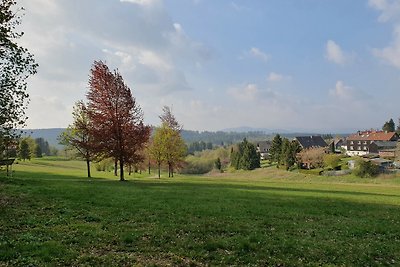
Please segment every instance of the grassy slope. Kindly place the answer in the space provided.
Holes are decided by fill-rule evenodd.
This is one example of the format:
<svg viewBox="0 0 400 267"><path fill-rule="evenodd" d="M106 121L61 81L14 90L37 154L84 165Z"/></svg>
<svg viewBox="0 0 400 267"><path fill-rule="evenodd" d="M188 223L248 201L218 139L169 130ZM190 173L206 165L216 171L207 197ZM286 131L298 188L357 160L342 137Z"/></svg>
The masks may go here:
<svg viewBox="0 0 400 267"><path fill-rule="evenodd" d="M344 178L316 177L270 169L216 176L180 176L176 178L159 180L152 177L136 177L125 183L119 182L109 174L95 172L96 180L84 178L84 163L57 159L44 159L15 165L15 178L6 178L0 174L0 265L96 265L111 266L136 264L143 265L207 265L363 265L400 264L400 191L399 178L393 179L382 178L371 180Z"/></svg>

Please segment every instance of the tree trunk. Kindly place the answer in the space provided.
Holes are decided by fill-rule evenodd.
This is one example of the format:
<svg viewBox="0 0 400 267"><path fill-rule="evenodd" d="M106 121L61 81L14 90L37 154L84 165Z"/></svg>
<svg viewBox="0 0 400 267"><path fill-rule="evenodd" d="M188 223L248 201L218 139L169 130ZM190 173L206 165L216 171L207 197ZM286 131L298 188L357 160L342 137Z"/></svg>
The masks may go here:
<svg viewBox="0 0 400 267"><path fill-rule="evenodd" d="M124 176L124 168L123 170L124 166L124 161L121 157L120 160L120 181L125 181Z"/></svg>
<svg viewBox="0 0 400 267"><path fill-rule="evenodd" d="M171 177L174 177L174 170L172 164L171 167Z"/></svg>
<svg viewBox="0 0 400 267"><path fill-rule="evenodd" d="M119 160L115 159L114 166L114 176L118 176L117 172L118 166L118 161Z"/></svg>
<svg viewBox="0 0 400 267"><path fill-rule="evenodd" d="M160 172L161 164L159 161L158 166L158 177L160 180Z"/></svg>
<svg viewBox="0 0 400 267"><path fill-rule="evenodd" d="M130 176L132 172L132 167L130 163L128 169L129 173L129 177Z"/></svg>
<svg viewBox="0 0 400 267"><path fill-rule="evenodd" d="M91 178L90 165L90 160L88 159L86 159L87 171L88 178Z"/></svg>
<svg viewBox="0 0 400 267"><path fill-rule="evenodd" d="M168 176L170 179L171 175L171 165L172 164L168 163Z"/></svg>
<svg viewBox="0 0 400 267"><path fill-rule="evenodd" d="M149 159L148 166L148 173L150 176L151 172L151 164Z"/></svg>

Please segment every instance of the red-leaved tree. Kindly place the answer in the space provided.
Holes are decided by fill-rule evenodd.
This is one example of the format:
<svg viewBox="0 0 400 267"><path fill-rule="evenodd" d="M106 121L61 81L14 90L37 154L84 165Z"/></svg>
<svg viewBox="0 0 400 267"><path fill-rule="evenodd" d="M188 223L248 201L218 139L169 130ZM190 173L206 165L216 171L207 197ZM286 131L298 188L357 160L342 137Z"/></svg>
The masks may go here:
<svg viewBox="0 0 400 267"><path fill-rule="evenodd" d="M115 69L113 73L103 61L95 61L92 67L89 80L89 92L87 93L88 103L88 113L92 124L91 133L95 146L96 152L104 157L110 157L114 158L115 162L119 161L120 169L120 180L124 182L124 165L131 164L142 160L141 151L148 140L150 135L150 127L143 124L143 114L135 99L132 95L130 88L126 85L121 75Z"/></svg>

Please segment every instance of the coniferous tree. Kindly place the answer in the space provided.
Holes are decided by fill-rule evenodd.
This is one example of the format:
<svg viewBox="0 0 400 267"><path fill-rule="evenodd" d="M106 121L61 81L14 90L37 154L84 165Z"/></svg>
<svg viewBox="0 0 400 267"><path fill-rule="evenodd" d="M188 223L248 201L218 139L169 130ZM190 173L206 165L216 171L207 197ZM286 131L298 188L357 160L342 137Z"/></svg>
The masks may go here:
<svg viewBox="0 0 400 267"><path fill-rule="evenodd" d="M388 120L390 121L385 122L385 123L382 128L383 131L390 132L395 132L395 124L393 120L393 119Z"/></svg>
<svg viewBox="0 0 400 267"><path fill-rule="evenodd" d="M272 162L277 162L278 164L279 165L281 157L282 147L282 139L280 135L278 133L273 139L270 150L270 157Z"/></svg>
<svg viewBox="0 0 400 267"><path fill-rule="evenodd" d="M26 139L25 138L21 140L19 147L19 155L18 153L19 158L25 161L26 159L30 160L31 156L31 152L29 146L29 145Z"/></svg>

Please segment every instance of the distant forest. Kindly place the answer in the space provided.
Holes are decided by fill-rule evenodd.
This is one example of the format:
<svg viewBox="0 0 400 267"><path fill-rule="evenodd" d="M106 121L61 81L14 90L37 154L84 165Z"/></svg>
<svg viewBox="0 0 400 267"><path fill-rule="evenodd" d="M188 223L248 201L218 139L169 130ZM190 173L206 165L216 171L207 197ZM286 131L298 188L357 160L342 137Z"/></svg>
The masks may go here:
<svg viewBox="0 0 400 267"><path fill-rule="evenodd" d="M229 132L219 131L215 132L207 131L200 131L182 130L181 134L183 138L188 145L194 143L199 142L210 143L214 146L228 145L235 144L241 142L245 138L250 141L254 142L255 141L272 140L276 133L266 133L262 131L242 132ZM46 140L50 145L59 148L64 147L58 143L58 136L66 129L60 128L54 128L52 129L29 129L23 130L23 136L30 136L33 138L42 138ZM286 133L280 135L289 139L294 138L295 136L318 135L314 133ZM340 134L340 136L345 136L344 134Z"/></svg>

